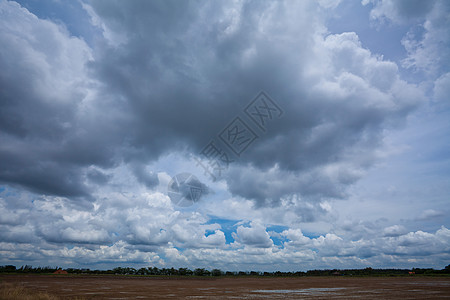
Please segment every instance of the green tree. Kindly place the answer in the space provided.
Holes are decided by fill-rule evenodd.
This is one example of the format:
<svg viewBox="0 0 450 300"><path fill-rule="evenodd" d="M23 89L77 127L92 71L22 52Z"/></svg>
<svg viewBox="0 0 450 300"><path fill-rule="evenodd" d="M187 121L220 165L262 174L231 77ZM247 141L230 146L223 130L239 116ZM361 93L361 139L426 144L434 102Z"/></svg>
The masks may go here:
<svg viewBox="0 0 450 300"><path fill-rule="evenodd" d="M197 276L206 276L207 274L207 270L206 270L203 268L198 268L194 270L194 275Z"/></svg>

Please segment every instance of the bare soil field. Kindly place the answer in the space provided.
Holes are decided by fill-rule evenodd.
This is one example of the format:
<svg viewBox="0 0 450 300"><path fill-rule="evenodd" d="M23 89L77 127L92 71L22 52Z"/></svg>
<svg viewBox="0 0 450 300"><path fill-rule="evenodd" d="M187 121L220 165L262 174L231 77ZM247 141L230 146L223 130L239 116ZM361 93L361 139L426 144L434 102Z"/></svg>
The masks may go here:
<svg viewBox="0 0 450 300"><path fill-rule="evenodd" d="M220 299L366 299L450 299L450 277L349 277L345 276L337 277L316 277L276 278L256 277L219 278L151 277L117 276L73 275L0 275L0 283L19 287L35 293L46 293L57 299Z"/></svg>

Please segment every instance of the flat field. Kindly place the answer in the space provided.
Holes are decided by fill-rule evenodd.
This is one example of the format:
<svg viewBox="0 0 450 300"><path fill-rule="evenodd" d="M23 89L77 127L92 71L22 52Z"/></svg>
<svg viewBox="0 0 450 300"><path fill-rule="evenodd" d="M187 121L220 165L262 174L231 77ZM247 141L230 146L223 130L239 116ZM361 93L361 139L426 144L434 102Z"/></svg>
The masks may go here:
<svg viewBox="0 0 450 300"><path fill-rule="evenodd" d="M57 299L221 299L450 299L450 277L421 277L417 276L403 277L349 277L345 276L333 277L227 277L214 278L164 277L113 276L79 275L0 275L0 282L2 286L17 287L32 293L44 293L53 296Z"/></svg>

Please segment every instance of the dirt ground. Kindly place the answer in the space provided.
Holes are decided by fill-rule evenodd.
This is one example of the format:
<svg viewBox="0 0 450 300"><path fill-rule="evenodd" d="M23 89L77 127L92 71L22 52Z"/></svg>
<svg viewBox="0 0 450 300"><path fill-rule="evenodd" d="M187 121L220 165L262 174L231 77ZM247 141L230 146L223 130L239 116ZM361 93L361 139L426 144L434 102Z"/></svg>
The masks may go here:
<svg viewBox="0 0 450 300"><path fill-rule="evenodd" d="M83 297L85 299L348 299L352 298L373 299L450 299L450 278L440 277L372 277L368 278L352 277L308 277L286 278L243 277L237 278L179 278L108 276L56 275L0 275L0 282L16 284L37 292L45 292L63 298Z"/></svg>

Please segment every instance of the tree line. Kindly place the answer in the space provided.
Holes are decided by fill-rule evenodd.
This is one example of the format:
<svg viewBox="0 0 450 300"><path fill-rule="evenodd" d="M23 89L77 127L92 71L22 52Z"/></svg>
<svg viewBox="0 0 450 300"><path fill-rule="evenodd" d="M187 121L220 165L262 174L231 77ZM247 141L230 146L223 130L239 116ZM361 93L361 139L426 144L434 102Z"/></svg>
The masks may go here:
<svg viewBox="0 0 450 300"><path fill-rule="evenodd" d="M450 265L447 265L443 270L436 270L432 268L393 269L374 269L369 267L362 269L331 269L290 272L283 272L279 271L271 272L245 271L223 271L219 269L214 269L210 270L202 268L197 268L193 270L186 268L165 268L149 267L145 268L119 267L109 270L98 270L70 268L64 269L70 274L101 274L119 275L174 276L211 276L215 277L222 276L279 276L283 277L306 276L395 276L420 274L427 275L437 275L450 274ZM25 273L44 274L53 273L58 270L63 269L58 267L34 267L27 265L17 268L13 265L0 266L0 273Z"/></svg>

